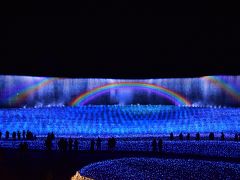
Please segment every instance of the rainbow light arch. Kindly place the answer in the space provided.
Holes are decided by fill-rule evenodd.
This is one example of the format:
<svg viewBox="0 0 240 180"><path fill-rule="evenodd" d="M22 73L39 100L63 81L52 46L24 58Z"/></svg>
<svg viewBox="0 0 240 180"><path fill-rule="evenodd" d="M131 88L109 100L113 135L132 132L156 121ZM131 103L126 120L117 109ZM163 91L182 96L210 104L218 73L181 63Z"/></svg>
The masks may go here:
<svg viewBox="0 0 240 180"><path fill-rule="evenodd" d="M20 91L19 91L8 98L9 101L14 104L18 104L22 102L25 99L31 94L46 86L54 81L58 79L62 79L61 78L57 78L53 77L51 78L45 78L39 82L30 86L29 86L25 88Z"/></svg>
<svg viewBox="0 0 240 180"><path fill-rule="evenodd" d="M239 101L240 101L240 92L225 81L218 76L206 76L202 77L203 79L208 81L212 83L220 88L224 91L229 95L235 99Z"/></svg>
<svg viewBox="0 0 240 180"><path fill-rule="evenodd" d="M110 89L125 88L137 88L154 91L155 92L159 94L161 96L166 98L171 101L176 105L191 105L191 102L181 95L165 87L153 84L148 83L136 82L120 82L116 83L112 83L108 84L98 87L92 89L81 94L72 100L70 103L71 106L83 105L89 101L89 100L93 99L98 96L110 90Z"/></svg>

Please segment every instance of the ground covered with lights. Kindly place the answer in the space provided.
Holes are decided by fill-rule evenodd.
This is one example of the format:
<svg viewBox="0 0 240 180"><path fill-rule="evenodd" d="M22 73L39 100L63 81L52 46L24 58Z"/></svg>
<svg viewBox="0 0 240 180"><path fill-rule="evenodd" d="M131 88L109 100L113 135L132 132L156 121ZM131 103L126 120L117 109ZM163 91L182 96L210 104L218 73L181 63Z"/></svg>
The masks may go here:
<svg viewBox="0 0 240 180"><path fill-rule="evenodd" d="M38 136L46 136L46 133L53 132L58 136L63 136L94 137L99 136L103 137L110 136L120 137L127 136L156 136L160 134L179 133L197 133L195 132L205 133L214 132L235 133L240 131L240 123L239 119L240 115L240 108L193 107L166 106L160 105L128 105L124 106L114 105L94 105L90 106L69 107L30 108L0 109L0 129L4 134L7 130L11 132L16 131L29 130Z"/></svg>
<svg viewBox="0 0 240 180"><path fill-rule="evenodd" d="M149 158L123 158L121 159L109 160L91 164L84 167L80 170L80 174L83 176L92 178L96 180L101 179L134 179L138 180L143 179L179 179L180 177L184 179L240 179L240 164L231 163L200 160L182 159L171 159Z"/></svg>
<svg viewBox="0 0 240 180"><path fill-rule="evenodd" d="M185 140L181 141L177 140L172 141L168 140L164 140L162 149L163 153L167 154L190 155L197 155L209 157L217 157L236 158L240 158L240 142L236 142L231 139L225 141L213 140L215 141L203 140L198 141L194 140ZM152 152L152 138L118 138L115 150L117 152ZM0 140L0 148L9 149L19 149L20 145L24 140ZM27 141L29 150L33 151L38 150L44 151L46 148L45 144L45 140L42 138L37 140L31 141ZM78 148L79 152L88 151L90 150L90 143L91 139L78 139L79 143ZM102 151L107 152L108 150L107 139L102 139L102 143L101 148ZM52 151L59 151L57 143L59 139L54 139L52 146Z"/></svg>

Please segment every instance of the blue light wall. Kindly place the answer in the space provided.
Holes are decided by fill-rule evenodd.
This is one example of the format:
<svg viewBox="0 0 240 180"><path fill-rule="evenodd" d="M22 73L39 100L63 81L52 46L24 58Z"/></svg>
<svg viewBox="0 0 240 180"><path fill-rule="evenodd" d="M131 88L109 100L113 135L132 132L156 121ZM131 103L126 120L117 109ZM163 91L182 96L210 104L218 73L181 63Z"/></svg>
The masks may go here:
<svg viewBox="0 0 240 180"><path fill-rule="evenodd" d="M208 76L196 78L180 78L158 79L140 79L136 80L116 79L86 79L56 78L42 77L20 76L10 76L2 75L0 78L0 107L26 107L69 106L74 99L91 90L108 84L113 84L126 82L127 83L145 83L162 87L170 91L180 95L190 102L192 106L240 106L240 76ZM109 88L104 94L93 96L88 100L86 104L117 104L121 105L138 104L151 104L174 105L174 100L172 101L158 93L147 89L133 88L130 86L125 88Z"/></svg>

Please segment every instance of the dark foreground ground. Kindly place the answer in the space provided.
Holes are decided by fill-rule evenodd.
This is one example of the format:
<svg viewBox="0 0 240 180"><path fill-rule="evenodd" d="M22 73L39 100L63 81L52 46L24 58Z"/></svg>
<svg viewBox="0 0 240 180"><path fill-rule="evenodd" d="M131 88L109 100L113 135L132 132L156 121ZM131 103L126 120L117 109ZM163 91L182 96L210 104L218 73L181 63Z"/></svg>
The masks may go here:
<svg viewBox="0 0 240 180"><path fill-rule="evenodd" d="M240 162L240 158L208 157L207 156L193 155L166 154L160 155L158 153L146 152L126 152L122 151L114 152L110 152L104 151L91 153L87 151L71 152L66 152L66 153L54 151L53 152L39 151L19 152L19 150L7 149L0 149L0 179L10 179L25 180L32 179L36 180L41 179L59 179L57 180L65 179L63 180L69 179L79 170L84 166L90 163L104 160L108 159L112 159L126 157L154 157L175 158L188 158L209 160L216 161Z"/></svg>

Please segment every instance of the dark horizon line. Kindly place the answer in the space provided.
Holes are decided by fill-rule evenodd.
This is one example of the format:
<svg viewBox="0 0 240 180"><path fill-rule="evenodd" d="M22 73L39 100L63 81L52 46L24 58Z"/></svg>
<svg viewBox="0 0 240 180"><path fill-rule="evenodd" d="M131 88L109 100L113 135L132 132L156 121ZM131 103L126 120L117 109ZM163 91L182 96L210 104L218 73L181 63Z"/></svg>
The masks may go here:
<svg viewBox="0 0 240 180"><path fill-rule="evenodd" d="M149 75L151 74L145 75L135 75L135 76L131 74L129 75L117 75L119 76L114 75L112 76L107 74L105 75L100 75L94 74L96 75L92 75L84 74L86 75L80 74L56 74L51 74L53 73L45 74L39 73L35 74L29 73L0 73L0 76L21 76L40 77L57 77L61 78L78 79L89 79L93 78L100 79L161 79L168 78L166 79L177 78L198 78L206 76L236 76L240 75L240 73L209 73L191 74L193 75L186 74L178 75L180 74L171 75L167 75L163 73L162 75Z"/></svg>

